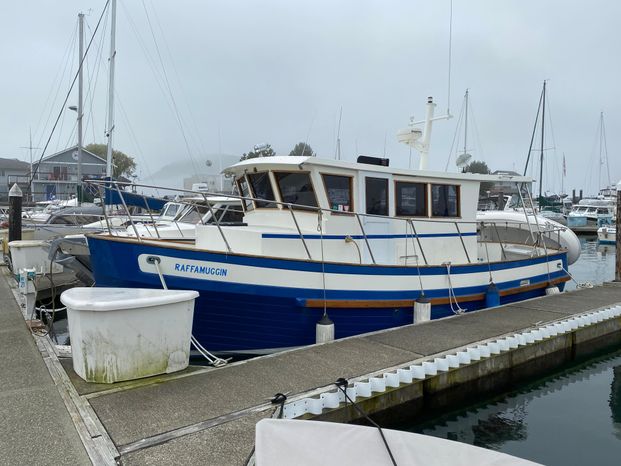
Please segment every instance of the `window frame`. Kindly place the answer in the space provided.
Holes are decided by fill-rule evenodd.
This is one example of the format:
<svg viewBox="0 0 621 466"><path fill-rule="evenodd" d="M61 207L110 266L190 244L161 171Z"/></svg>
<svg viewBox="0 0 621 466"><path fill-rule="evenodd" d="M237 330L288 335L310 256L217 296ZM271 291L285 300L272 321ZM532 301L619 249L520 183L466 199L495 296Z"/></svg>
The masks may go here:
<svg viewBox="0 0 621 466"><path fill-rule="evenodd" d="M390 182L389 184L390 179L387 177L381 177L364 175L364 180L365 200L364 205L365 209L364 213L370 215L375 215L385 217L390 217ZM381 180L385 182L386 190L386 214L373 214L368 212L367 181L368 179Z"/></svg>
<svg viewBox="0 0 621 466"><path fill-rule="evenodd" d="M254 188L249 178L253 175L258 175L263 173L267 174L268 179L271 187L274 198L273 200L260 200L258 201L254 200L252 201L254 209L278 209L279 206L277 197L276 196L276 191L274 191L274 185L272 182L271 169L266 171L260 171L249 173L245 173L245 177L248 182L248 188L252 198L255 199L259 199L255 192L254 193ZM273 206L265 207L258 207L257 202L273 204Z"/></svg>
<svg viewBox="0 0 621 466"><path fill-rule="evenodd" d="M420 181L398 180L394 180L394 195L395 217L414 218L428 218L431 216L430 201L430 187L431 183L427 181ZM400 214L397 212L398 206L397 197L398 193L397 186L398 183L413 184L422 184L424 187L423 194L424 192L424 205L425 213L422 215L416 215L412 216L408 215Z"/></svg>
<svg viewBox="0 0 621 466"><path fill-rule="evenodd" d="M285 204L291 204L284 200L281 189L278 177L279 174L304 174L308 175L311 185L313 189L313 193L316 206L305 206L301 205L291 206L292 209L297 210L301 210L305 211L312 210L318 210L321 208L318 200L314 182L313 181L312 172L307 170L272 170L274 177L275 184L277 189L278 196L280 200L283 209L287 209L290 207Z"/></svg>
<svg viewBox="0 0 621 466"><path fill-rule="evenodd" d="M337 173L332 173L328 172L324 173L320 173L322 181L327 202L328 202L328 208L332 214L342 215L343 214L351 215L355 212L354 191L354 176ZM349 178L349 192L350 202L348 211L343 211L333 210L331 206L332 205L328 194L328 190L326 182L325 176L332 176L345 178Z"/></svg>
<svg viewBox="0 0 621 466"><path fill-rule="evenodd" d="M235 180L236 186L237 186L239 195L241 198L242 203L241 203L244 213L251 212L254 208L254 202L250 200L243 199L243 197L253 197L252 194L250 184L246 176L246 172L244 174ZM247 195L244 195L242 188L241 190L241 186L242 180L246 184L248 193Z"/></svg>
<svg viewBox="0 0 621 466"><path fill-rule="evenodd" d="M444 183L430 182L429 185L430 205L429 214L431 218L461 218L461 185L452 183ZM447 215L438 216L433 214L433 186L456 186L456 201L457 215L453 216Z"/></svg>

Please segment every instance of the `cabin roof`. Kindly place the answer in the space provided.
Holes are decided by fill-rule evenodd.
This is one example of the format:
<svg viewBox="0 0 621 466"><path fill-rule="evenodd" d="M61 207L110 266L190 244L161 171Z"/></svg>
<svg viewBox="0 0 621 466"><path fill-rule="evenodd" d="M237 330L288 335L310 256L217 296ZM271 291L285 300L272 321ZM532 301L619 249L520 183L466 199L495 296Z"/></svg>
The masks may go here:
<svg viewBox="0 0 621 466"><path fill-rule="evenodd" d="M486 181L492 182L499 181L505 181L532 183L532 178L520 175L494 174L489 175L468 173L455 173L426 170L414 170L345 161L315 157L283 156L275 156L271 157L261 157L244 160L223 170L224 174L240 175L246 171L251 172L255 167L259 170L290 170L295 167L302 170L314 167L337 168L355 171L364 171L398 175L413 176L451 180L475 181L479 182Z"/></svg>

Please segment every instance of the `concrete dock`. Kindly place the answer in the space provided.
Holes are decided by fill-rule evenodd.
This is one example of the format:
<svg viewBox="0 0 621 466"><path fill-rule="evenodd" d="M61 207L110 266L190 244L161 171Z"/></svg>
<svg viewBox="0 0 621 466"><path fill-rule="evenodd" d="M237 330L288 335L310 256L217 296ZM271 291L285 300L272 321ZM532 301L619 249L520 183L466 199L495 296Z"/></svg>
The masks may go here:
<svg viewBox="0 0 621 466"><path fill-rule="evenodd" d="M621 317L595 318L572 329L560 325L575 315L621 304L621 286L613 284L545 297L421 324L380 332L235 363L222 368L192 367L180 373L109 385L88 384L73 373L71 359L59 358L50 342L33 342L13 296L11 279L4 273L0 281L0 333L5 354L0 370L0 396L12 401L2 404L2 417L15 420L0 426L0 450L8 451L10 464L88 464L113 464L117 462L130 465L187 463L244 465L253 450L255 422L273 414L275 407L268 401L277 393L286 393L289 411L336 390L334 382L341 377L363 387L365 382L416 364L455 353L467 347L538 328L547 323L556 323L565 330L495 354L406 383L394 383L382 392L375 391L355 400L367 411L383 422L395 421L397 412L413 414L423 405L443 405L469 393L508 388L514 383L555 369L580 355L611 345L621 345ZM351 423L357 421L360 415L347 404L300 416ZM39 447L42 438L47 444Z"/></svg>

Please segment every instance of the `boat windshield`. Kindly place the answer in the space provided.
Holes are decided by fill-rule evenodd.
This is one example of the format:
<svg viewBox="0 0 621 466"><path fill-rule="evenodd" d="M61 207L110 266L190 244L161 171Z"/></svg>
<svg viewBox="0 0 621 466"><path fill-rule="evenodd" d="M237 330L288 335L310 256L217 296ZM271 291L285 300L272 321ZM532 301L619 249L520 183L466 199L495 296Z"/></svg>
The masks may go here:
<svg viewBox="0 0 621 466"><path fill-rule="evenodd" d="M275 175L279 191L283 202L312 207L318 206L312 182L309 173L301 172L277 172Z"/></svg>

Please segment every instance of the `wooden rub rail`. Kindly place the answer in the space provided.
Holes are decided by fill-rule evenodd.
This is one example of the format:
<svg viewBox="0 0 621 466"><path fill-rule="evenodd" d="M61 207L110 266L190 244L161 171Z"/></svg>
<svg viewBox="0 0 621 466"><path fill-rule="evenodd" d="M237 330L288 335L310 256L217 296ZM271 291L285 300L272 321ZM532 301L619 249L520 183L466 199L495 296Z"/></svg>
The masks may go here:
<svg viewBox="0 0 621 466"><path fill-rule="evenodd" d="M313 308L331 308L397 308L414 307L415 299L395 300L347 300L329 299L324 301L323 299L308 299L303 302L304 307ZM499 291L500 296L510 296L519 293L545 288L551 285L555 285L571 280L566 276L543 282ZM459 296L456 299L457 303L480 301L485 300L485 293L478 293L469 295ZM456 301L453 297L449 302L449 297L440 297L436 298L429 298L432 305L449 304Z"/></svg>

